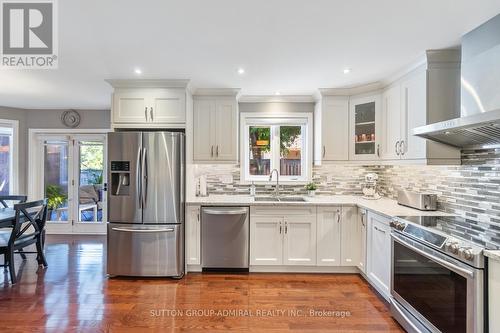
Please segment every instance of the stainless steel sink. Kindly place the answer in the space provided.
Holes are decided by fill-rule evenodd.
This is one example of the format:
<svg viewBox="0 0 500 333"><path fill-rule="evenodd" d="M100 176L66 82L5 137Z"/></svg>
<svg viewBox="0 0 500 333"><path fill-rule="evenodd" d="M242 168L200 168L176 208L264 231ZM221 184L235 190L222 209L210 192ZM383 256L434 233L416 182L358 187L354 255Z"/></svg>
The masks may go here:
<svg viewBox="0 0 500 333"><path fill-rule="evenodd" d="M255 199L253 199L257 202L305 202L305 199L302 197L288 196L290 197L278 197L280 198L274 197L255 197Z"/></svg>
<svg viewBox="0 0 500 333"><path fill-rule="evenodd" d="M279 200L278 198L274 197L256 197L255 196L254 201L259 202L278 202Z"/></svg>
<svg viewBox="0 0 500 333"><path fill-rule="evenodd" d="M295 197L280 197L279 200L281 202L305 202L306 200L302 197L297 197L293 196Z"/></svg>

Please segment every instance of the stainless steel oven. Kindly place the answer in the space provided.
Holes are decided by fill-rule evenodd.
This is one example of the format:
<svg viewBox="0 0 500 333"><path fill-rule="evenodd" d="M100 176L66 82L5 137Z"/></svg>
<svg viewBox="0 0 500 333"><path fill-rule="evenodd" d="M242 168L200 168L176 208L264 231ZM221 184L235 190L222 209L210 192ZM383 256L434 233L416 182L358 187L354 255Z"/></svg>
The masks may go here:
<svg viewBox="0 0 500 333"><path fill-rule="evenodd" d="M465 333L474 332L480 333L485 332L484 285L485 274L483 269L474 267L442 252L428 245L424 242L413 239L394 229L391 234L392 244L391 293L391 311L396 320L409 332L442 332ZM441 247L447 246L443 240Z"/></svg>

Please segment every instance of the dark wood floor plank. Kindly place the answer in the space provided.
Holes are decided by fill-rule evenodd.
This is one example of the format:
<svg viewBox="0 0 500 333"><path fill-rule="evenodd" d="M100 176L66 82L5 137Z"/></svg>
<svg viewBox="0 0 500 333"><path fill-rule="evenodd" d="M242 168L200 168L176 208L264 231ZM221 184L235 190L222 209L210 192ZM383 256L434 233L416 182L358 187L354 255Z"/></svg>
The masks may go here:
<svg viewBox="0 0 500 333"><path fill-rule="evenodd" d="M19 332L143 332L267 332L277 333L286 332L402 332L401 328L391 317L386 303L380 299L361 276L354 274L279 274L275 273L229 274L208 274L190 273L183 280L126 278L108 279L105 274L105 237L93 236L60 236L48 236L45 253L50 267L38 270L34 256L23 263L20 257L16 256L19 278L19 283L13 286L9 282L8 271L0 275L0 323L2 331ZM319 316L324 311L342 311L350 313L345 317ZM165 310L178 310L175 316ZM209 311L227 311L215 315Z"/></svg>

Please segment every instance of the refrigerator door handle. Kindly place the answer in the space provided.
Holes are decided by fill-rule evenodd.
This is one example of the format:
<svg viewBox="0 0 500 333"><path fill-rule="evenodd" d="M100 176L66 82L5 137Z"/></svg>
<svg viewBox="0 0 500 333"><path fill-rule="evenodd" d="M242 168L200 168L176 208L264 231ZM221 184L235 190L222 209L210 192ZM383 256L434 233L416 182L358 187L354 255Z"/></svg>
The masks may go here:
<svg viewBox="0 0 500 333"><path fill-rule="evenodd" d="M138 188L137 189L136 193L139 206L139 208L142 208L142 181L141 183L142 176L141 157L141 150L139 147L137 155L136 168L136 183Z"/></svg>
<svg viewBox="0 0 500 333"><path fill-rule="evenodd" d="M142 197L142 207L145 208L147 203L148 180L148 174L147 153L147 148L143 148L142 161L142 168L141 166L142 172L142 181L141 185Z"/></svg>
<svg viewBox="0 0 500 333"><path fill-rule="evenodd" d="M113 231L126 232L148 233L165 232L172 232L176 229L172 228L160 229L139 229L121 228L112 228Z"/></svg>

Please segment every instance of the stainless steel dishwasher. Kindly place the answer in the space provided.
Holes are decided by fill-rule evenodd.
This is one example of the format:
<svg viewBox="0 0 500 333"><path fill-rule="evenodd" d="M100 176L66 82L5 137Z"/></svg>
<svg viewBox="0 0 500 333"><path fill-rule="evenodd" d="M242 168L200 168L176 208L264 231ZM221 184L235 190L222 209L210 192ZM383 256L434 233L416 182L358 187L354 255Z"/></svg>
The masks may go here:
<svg viewBox="0 0 500 333"><path fill-rule="evenodd" d="M202 207L201 230L201 259L202 269L206 271L211 270L227 270L248 271L249 263L249 207Z"/></svg>

